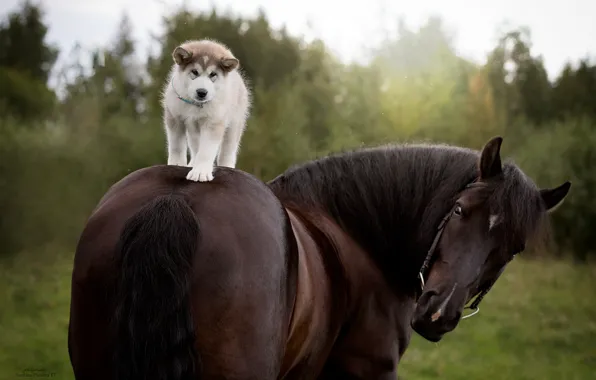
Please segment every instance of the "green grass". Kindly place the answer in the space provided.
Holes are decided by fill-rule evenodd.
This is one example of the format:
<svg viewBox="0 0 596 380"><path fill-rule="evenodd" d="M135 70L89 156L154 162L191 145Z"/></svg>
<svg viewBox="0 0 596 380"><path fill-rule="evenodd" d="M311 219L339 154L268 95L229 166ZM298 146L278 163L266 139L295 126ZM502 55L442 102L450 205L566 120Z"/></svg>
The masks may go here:
<svg viewBox="0 0 596 380"><path fill-rule="evenodd" d="M34 253L23 253L9 260L3 260L0 264L0 380L9 380L27 377L45 377L49 374L54 374L51 378L63 380L74 378L69 363L67 348L67 331L69 316L70 290L70 277L72 265L72 256L67 254L57 255L57 252L64 252L48 246Z"/></svg>
<svg viewBox="0 0 596 380"><path fill-rule="evenodd" d="M415 335L400 367L400 380L426 379L596 379L596 266L577 266L565 261L541 261L515 260L482 303L480 313L461 322L458 328L437 344L430 343ZM56 255L57 249L50 247L37 252L22 254L11 260L0 263L0 380L18 379L28 368L53 373L56 379L72 379L66 344L70 291L70 272L73 258L70 254Z"/></svg>

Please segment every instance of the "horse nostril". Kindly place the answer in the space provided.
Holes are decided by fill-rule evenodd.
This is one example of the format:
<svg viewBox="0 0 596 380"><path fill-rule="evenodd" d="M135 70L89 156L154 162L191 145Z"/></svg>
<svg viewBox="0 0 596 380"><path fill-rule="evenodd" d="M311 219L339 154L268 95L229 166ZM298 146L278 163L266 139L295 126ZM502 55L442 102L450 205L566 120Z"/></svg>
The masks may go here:
<svg viewBox="0 0 596 380"><path fill-rule="evenodd" d="M428 304L432 298L437 296L438 294L438 292L434 290L428 290L424 292L423 292L418 301L418 305L428 305Z"/></svg>
<svg viewBox="0 0 596 380"><path fill-rule="evenodd" d="M207 96L208 92L206 89L197 89L196 92L198 98L201 99L205 98Z"/></svg>

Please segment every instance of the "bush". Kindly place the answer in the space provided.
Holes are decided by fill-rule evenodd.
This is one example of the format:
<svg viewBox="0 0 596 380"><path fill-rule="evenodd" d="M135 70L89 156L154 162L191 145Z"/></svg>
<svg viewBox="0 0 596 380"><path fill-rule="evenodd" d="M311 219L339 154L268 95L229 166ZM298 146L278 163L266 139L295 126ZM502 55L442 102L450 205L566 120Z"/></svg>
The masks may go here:
<svg viewBox="0 0 596 380"><path fill-rule="evenodd" d="M2 90L0 93L0 114L5 115L10 115L23 121L38 121L47 119L53 114L56 104L56 96L45 84L31 77L25 73L11 68L0 67L0 87Z"/></svg>

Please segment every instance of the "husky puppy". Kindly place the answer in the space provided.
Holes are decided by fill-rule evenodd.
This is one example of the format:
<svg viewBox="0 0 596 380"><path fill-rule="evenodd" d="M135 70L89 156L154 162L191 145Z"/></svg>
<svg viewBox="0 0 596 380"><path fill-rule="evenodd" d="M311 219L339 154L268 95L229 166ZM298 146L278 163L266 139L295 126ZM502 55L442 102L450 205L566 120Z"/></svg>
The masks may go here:
<svg viewBox="0 0 596 380"><path fill-rule="evenodd" d="M204 182L213 180L214 161L217 157L217 166L235 167L240 142L249 113L250 101L250 94L243 77L239 71L239 61L226 46L213 40L191 40L183 43L172 52L174 62L166 85L163 90L162 105L164 109L164 120L168 150L168 165L188 166L192 168L187 175L187 180ZM190 161L187 165L187 143L190 150Z"/></svg>

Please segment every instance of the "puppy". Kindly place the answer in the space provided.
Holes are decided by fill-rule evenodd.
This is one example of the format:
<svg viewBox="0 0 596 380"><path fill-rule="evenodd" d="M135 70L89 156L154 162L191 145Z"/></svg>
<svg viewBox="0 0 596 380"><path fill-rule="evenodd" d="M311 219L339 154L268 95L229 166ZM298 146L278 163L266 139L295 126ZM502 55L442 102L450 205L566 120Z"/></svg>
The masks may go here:
<svg viewBox="0 0 596 380"><path fill-rule="evenodd" d="M164 110L164 122L167 139L168 153L168 165L188 166L192 168L187 175L187 180L205 182L213 180L214 161L217 157L217 166L235 167L241 138L245 129L250 107L250 94L244 78L239 71L239 61L225 45L212 40L190 40L176 47L172 54L174 62L167 82L163 92L162 103ZM187 143L190 150L190 161L187 165Z"/></svg>

